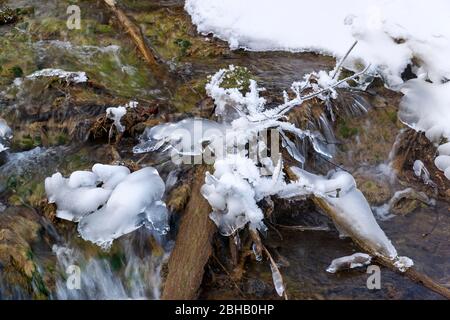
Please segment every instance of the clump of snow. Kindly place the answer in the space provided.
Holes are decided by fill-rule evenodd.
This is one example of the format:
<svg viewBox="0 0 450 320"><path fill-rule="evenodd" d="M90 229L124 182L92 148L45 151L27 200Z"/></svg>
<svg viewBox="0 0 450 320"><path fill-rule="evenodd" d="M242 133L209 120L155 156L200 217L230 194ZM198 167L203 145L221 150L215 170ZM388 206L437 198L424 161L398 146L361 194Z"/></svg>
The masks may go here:
<svg viewBox="0 0 450 320"><path fill-rule="evenodd" d="M334 273L338 272L342 270L352 269L362 267L370 264L372 259L370 255L363 253L355 253L354 255L339 258L332 261L332 262L326 271L330 273Z"/></svg>
<svg viewBox="0 0 450 320"><path fill-rule="evenodd" d="M64 79L68 82L79 83L83 83L88 81L88 79L85 72L74 72L66 71L61 69L57 69L47 68L48 69L43 69L35 72L32 74L27 76L26 78L29 79L35 79L45 77L53 77L57 78Z"/></svg>
<svg viewBox="0 0 450 320"><path fill-rule="evenodd" d="M450 82L442 84L435 84L419 79L415 79L407 82L401 91L404 95L401 103L399 115L401 121L417 131L424 131L427 137L430 141L439 143L442 137L450 139Z"/></svg>
<svg viewBox="0 0 450 320"><path fill-rule="evenodd" d="M12 131L4 119L0 118L0 153L8 149L8 148L6 145L6 144L12 137Z"/></svg>
<svg viewBox="0 0 450 320"><path fill-rule="evenodd" d="M167 218L167 211L165 205L161 200L165 190L164 183L155 169L150 167L131 173L127 167L97 164L89 171L77 171L71 174L69 178L64 178L59 172L45 180L45 188L49 203L55 203L57 207L57 217L72 221L79 222L78 231L83 238L106 248L110 246L113 240L123 235L131 232L144 225L154 231L163 234L167 232L168 225Z"/></svg>
<svg viewBox="0 0 450 320"><path fill-rule="evenodd" d="M207 173L204 184L201 190L202 194L212 207L213 211L210 216L219 228L222 234L227 236L231 235L249 223L251 229L265 230L266 228L263 222L264 214L257 204L261 200L266 196L276 194L278 190L284 187L284 183L280 171L282 166L278 166L279 173L275 174L271 177L262 177L259 169L251 159L238 155L229 155L226 159L216 161L214 174Z"/></svg>
<svg viewBox="0 0 450 320"><path fill-rule="evenodd" d="M401 74L408 64L412 64L413 59L420 62L414 70L419 73L427 73L431 81L439 81L445 78L450 79L450 62L447 58L450 47L450 31L447 26L450 3L445 0L434 0L430 3L425 3L421 0L377 0L369 1L347 0L340 1L326 0L311 1L283 0L276 3L270 0L248 0L244 2L237 0L187 0L185 7L199 31L206 34L211 33L229 43L232 49L243 48L256 51L281 50L294 51L313 51L332 55L341 58L355 39L360 42L350 56L350 62L355 63L359 61L372 65L392 87L402 83Z"/></svg>
<svg viewBox="0 0 450 320"><path fill-rule="evenodd" d="M114 121L114 125L119 133L123 133L125 131L125 127L121 124L121 120L124 115L125 115L127 111L125 107L121 106L117 107L111 107L106 109L106 113L108 118Z"/></svg>
<svg viewBox="0 0 450 320"><path fill-rule="evenodd" d="M133 109L137 107L138 103L139 102L133 101L131 101L124 106L115 107L111 107L106 109L106 114L108 118L114 121L114 125L119 133L123 133L125 131L125 127L122 125L121 120L126 114L127 113L127 109Z"/></svg>
<svg viewBox="0 0 450 320"><path fill-rule="evenodd" d="M414 263L410 258L406 257L399 257L395 263L394 264L399 270L401 272L405 272L414 265Z"/></svg>
<svg viewBox="0 0 450 320"><path fill-rule="evenodd" d="M123 235L131 232L144 225L145 225L159 232L167 232L167 211L165 205L161 200L165 189L164 182L159 176L158 172L153 168L145 168L128 175L116 186L108 200L104 206L98 210L82 218L78 226L79 232L83 239L88 240L101 246L109 246L113 240Z"/></svg>
<svg viewBox="0 0 450 320"><path fill-rule="evenodd" d="M446 178L450 180L450 142L448 142L438 147L438 151L439 155L435 160L435 164L437 168L444 172Z"/></svg>

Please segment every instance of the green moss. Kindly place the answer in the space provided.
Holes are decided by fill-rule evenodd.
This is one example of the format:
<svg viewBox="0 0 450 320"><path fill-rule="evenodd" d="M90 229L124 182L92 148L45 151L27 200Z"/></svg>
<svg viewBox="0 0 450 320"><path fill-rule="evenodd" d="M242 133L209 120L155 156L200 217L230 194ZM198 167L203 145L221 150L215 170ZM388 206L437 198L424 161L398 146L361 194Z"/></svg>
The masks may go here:
<svg viewBox="0 0 450 320"><path fill-rule="evenodd" d="M225 71L224 80L220 86L226 89L233 88L238 88L241 92L246 93L248 90L250 84L250 80L254 78L250 71L245 67L235 66L229 70Z"/></svg>
<svg viewBox="0 0 450 320"><path fill-rule="evenodd" d="M339 127L339 132L340 136L344 138L344 139L348 139L353 137L357 135L359 131L357 128L352 127L348 126L344 121Z"/></svg>
<svg viewBox="0 0 450 320"><path fill-rule="evenodd" d="M125 255L121 252L117 252L115 253L114 253L109 257L110 265L113 271L119 271L124 265Z"/></svg>
<svg viewBox="0 0 450 320"><path fill-rule="evenodd" d="M22 77L24 73L21 67L17 65L13 66L10 70L10 71L15 78L17 78Z"/></svg>
<svg viewBox="0 0 450 320"><path fill-rule="evenodd" d="M221 47L212 41L205 41L205 37L197 33L191 22L189 17L182 8L174 8L169 11L164 9L141 11L133 16L143 28L145 34L163 58L167 60L194 57L202 58L222 55L229 48L225 45Z"/></svg>
<svg viewBox="0 0 450 320"><path fill-rule="evenodd" d="M95 27L95 32L101 34L106 34L113 33L114 31L114 30L110 25L98 24Z"/></svg>
<svg viewBox="0 0 450 320"><path fill-rule="evenodd" d="M178 87L172 100L173 104L178 111L184 112L188 112L192 110L200 100L206 97L205 84L206 86L207 80L204 78L198 80L194 80L187 83Z"/></svg>
<svg viewBox="0 0 450 320"><path fill-rule="evenodd" d="M36 56L28 34L20 32L16 29L11 30L13 31L3 34L0 38L0 86L9 84L16 78L32 72L37 69L35 61Z"/></svg>
<svg viewBox="0 0 450 320"><path fill-rule="evenodd" d="M17 148L21 150L30 150L40 145L41 141L40 137L37 139L28 134L25 134L25 135L21 137L19 141L17 141L14 139L12 144L14 148Z"/></svg>
<svg viewBox="0 0 450 320"><path fill-rule="evenodd" d="M177 39L173 42L180 48L181 52L181 55L186 55L187 51L192 45L192 44L189 40L183 39Z"/></svg>

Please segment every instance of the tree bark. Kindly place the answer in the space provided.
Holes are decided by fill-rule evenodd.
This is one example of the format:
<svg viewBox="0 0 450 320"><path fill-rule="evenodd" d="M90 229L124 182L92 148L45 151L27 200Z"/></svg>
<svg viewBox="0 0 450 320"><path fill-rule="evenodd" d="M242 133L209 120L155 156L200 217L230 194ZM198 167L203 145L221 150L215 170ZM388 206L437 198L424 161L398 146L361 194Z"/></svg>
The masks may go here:
<svg viewBox="0 0 450 320"><path fill-rule="evenodd" d="M211 209L208 203L202 196L200 192L200 188L204 183L204 179L207 167L203 165L195 168L194 182L190 199L188 203L184 214L181 220L175 246L168 261L168 274L164 286L162 297L165 300L191 300L197 298L204 274L204 269L212 253L212 243L213 237L216 231L216 227L209 217Z"/></svg>

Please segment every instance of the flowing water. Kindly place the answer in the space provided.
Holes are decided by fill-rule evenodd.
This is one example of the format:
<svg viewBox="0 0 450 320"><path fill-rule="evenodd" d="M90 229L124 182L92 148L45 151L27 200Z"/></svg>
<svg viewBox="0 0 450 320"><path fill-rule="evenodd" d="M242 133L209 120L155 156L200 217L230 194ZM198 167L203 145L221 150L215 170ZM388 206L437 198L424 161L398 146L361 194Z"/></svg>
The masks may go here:
<svg viewBox="0 0 450 320"><path fill-rule="evenodd" d="M294 82L313 70L330 69L334 66L334 59L311 54L236 52L230 52L224 44L207 37L195 35L195 30L182 10L183 1L124 1L151 41L155 42L165 59L182 77L169 86L175 88L171 93L155 79L124 33L115 31L118 25L110 25L111 15L99 1L81 2L82 30L69 31L65 25L66 11L70 1L2 1L14 8L34 7L34 14L24 17L13 26L0 26L0 60L4 66L0 74L0 116L8 119L15 136L10 151L0 156L0 242L6 232L16 232L19 240L5 250L12 250L20 264L18 271L3 263L5 254L0 246L0 298L101 299L159 299L164 265L167 260L176 232L156 243L143 229L119 239L107 253L77 237L76 227L47 215L42 181L57 170L66 175L75 170L88 168L95 163L109 163L116 158L107 141L87 139L90 120L104 113L106 108L134 99L151 106L151 101L175 101L176 110L171 110L177 118L194 114L200 95L196 90L204 84L207 76L230 64L245 66L267 90L274 101ZM270 231L267 241L269 248L277 253L290 299L330 299L361 298L365 299L438 298L434 293L389 270L382 269L382 290L367 290L365 268L333 275L324 272L333 259L354 253L356 249L350 240L340 239L337 231L295 231L274 226L280 232ZM370 202L374 208L382 208L396 192L407 188L391 173L389 156L402 126L391 118L398 105L398 97L381 97L358 93L346 109L347 117L339 117L336 124L322 114L315 122L308 123L309 128L320 130L336 154L335 166L318 158L314 160L315 169L324 173L338 165L354 174L359 183L380 183L381 187L367 191L376 197L383 191L388 195ZM401 254L412 258L418 268L439 282L450 286L450 215L448 202L439 201L433 206L421 206L403 216L395 216L380 223ZM245 297L234 288L206 286L201 294L202 298L277 298L271 280L270 266L265 262L252 262L248 265L242 286ZM45 80L14 80L42 68L58 68L71 71L85 71L96 86L87 88L50 83ZM308 207L300 209L296 206L275 208L276 225L331 224L321 214ZM117 151L125 159L140 160L130 152L136 139L126 138ZM163 164L157 167L168 184L173 184L175 168ZM68 285L78 268L80 272L79 285L74 288ZM168 29L181 22L189 25L188 31ZM17 214L24 218L24 222L11 222ZM165 41L159 33L172 32ZM182 36L193 37L187 42L179 41ZM150 156L146 163L153 164L157 161ZM367 106L367 113L360 111ZM345 143L334 143L336 139Z"/></svg>

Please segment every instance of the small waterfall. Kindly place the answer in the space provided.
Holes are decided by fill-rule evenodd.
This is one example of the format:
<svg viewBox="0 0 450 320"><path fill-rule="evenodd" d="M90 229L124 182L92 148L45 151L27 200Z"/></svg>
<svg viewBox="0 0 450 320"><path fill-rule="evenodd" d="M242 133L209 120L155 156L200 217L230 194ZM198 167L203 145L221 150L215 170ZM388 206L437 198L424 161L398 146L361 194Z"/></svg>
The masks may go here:
<svg viewBox="0 0 450 320"><path fill-rule="evenodd" d="M61 275L56 282L56 291L52 298L61 300L108 299L120 300L131 299L159 299L161 294L160 289L162 284L161 271L162 266L169 256L168 251L161 254L147 253L139 255L131 239L120 239L120 257L105 252L105 257L87 257L84 251L69 245L65 246L54 246L53 250L57 257L59 271ZM75 282L71 283L71 278L79 276L78 288Z"/></svg>

